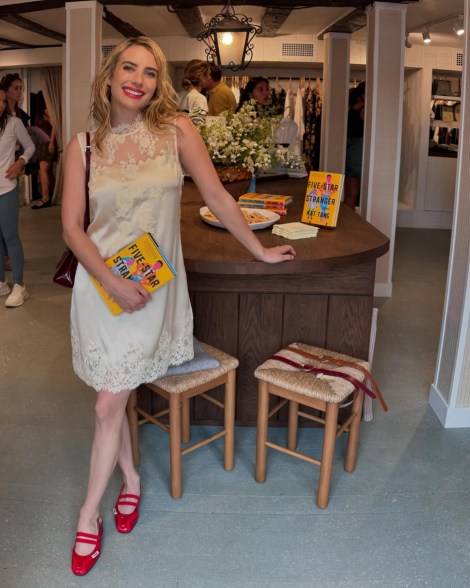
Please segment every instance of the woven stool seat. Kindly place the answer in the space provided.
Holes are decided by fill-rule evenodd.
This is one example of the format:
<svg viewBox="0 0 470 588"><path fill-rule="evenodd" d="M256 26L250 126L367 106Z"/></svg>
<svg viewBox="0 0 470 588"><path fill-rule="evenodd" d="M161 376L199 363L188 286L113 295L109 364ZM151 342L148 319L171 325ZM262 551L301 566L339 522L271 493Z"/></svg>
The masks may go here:
<svg viewBox="0 0 470 588"><path fill-rule="evenodd" d="M234 462L235 396L235 374L239 363L237 359L205 343L201 343L202 349L220 363L218 367L165 376L151 383L143 384L130 394L127 409L134 463L138 465L140 458L138 427L145 423L152 423L168 433L170 437L170 463L171 497L180 498L182 494L182 456L187 454L219 438L224 437L224 470L233 470ZM181 445L190 441L190 399L196 396L201 397L221 408L224 412L224 428L219 432L211 436L183 449ZM137 395L140 390L150 390L166 400L169 407L154 414L149 413L137 405ZM224 386L224 402L206 393L222 385ZM169 423L160 420L167 415ZM191 362L188 362L187 369L191 370Z"/></svg>
<svg viewBox="0 0 470 588"><path fill-rule="evenodd" d="M238 360L222 351L215 348L205 343L200 343L204 351L219 361L220 366L216 368L191 372L186 374L171 376L164 376L152 383L170 394L178 394L205 384L237 368L239 364Z"/></svg>
<svg viewBox="0 0 470 588"><path fill-rule="evenodd" d="M287 364L282 364L273 359L268 359L255 370L255 377L275 385L281 386L296 393L328 402L341 403L354 391L355 387L353 383L338 377L326 376L316 376L312 374L298 369ZM301 343L293 343L288 347L303 351L319 357L323 355L343 361L353 362L366 370L370 369L369 363L346 355ZM310 359L299 355L289 349L283 349L276 354L298 362L304 363L319 368L331 369L332 362ZM348 374L362 383L365 378L364 373L352 367L341 365L341 372Z"/></svg>
<svg viewBox="0 0 470 588"><path fill-rule="evenodd" d="M255 376L258 380L258 406L256 480L262 484L266 478L267 448L273 449L316 465L320 466L320 477L317 495L317 506L322 509L328 505L335 441L344 432L348 432L348 443L345 460L345 470L351 473L355 469L364 394L364 381L369 370L369 362L321 348L301 343L294 343L281 350L255 369ZM324 437L321 461L296 451L299 416L324 425ZM268 441L268 431L269 419L287 404L289 409L287 447ZM338 423L339 406L352 396L350 415L342 425ZM300 410L301 405L311 408L324 413L324 417ZM280 399L276 405L270 409L270 394Z"/></svg>

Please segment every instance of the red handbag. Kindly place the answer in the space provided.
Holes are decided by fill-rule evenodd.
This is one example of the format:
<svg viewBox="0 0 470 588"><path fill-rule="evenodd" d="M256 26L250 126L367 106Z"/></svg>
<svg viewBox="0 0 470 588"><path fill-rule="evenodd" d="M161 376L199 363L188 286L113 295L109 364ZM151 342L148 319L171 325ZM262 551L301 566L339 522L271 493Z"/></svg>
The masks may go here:
<svg viewBox="0 0 470 588"><path fill-rule="evenodd" d="M78 261L73 252L67 247L58 262L53 277L53 282L64 287L73 288ZM90 133L86 132L86 142L85 157L86 161L85 180L85 184L86 206L84 220L84 230L86 231L90 223L89 204L89 186L88 188L90 173Z"/></svg>

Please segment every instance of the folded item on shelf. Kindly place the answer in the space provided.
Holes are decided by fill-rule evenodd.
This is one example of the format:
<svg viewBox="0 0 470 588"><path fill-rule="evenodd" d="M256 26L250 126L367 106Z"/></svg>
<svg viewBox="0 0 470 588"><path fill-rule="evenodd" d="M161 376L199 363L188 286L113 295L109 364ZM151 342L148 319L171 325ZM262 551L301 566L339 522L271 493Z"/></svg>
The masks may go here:
<svg viewBox="0 0 470 588"><path fill-rule="evenodd" d="M293 222L291 223L287 223L274 225L272 230L273 234L287 238L292 240L305 238L309 238L316 237L318 232L319 228L314 226L309 225L299 222Z"/></svg>

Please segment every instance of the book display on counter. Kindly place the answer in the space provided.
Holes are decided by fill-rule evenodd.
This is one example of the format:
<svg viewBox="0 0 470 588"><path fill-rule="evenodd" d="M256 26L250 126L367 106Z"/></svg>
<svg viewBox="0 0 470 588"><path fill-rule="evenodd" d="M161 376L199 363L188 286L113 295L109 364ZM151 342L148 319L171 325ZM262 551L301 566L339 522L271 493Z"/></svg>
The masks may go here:
<svg viewBox="0 0 470 588"><path fill-rule="evenodd" d="M284 215L287 213L287 206L293 201L292 196L272 194L268 194L249 192L239 197L238 201L239 205L245 208L253 208L270 210L279 214Z"/></svg>
<svg viewBox="0 0 470 588"><path fill-rule="evenodd" d="M111 270L117 276L139 282L147 291L152 292L158 289L176 276L176 272L173 266L150 233L146 233L104 261ZM120 306L103 287L98 281L91 277L94 284L101 296L113 315L118 315L124 311Z"/></svg>
<svg viewBox="0 0 470 588"><path fill-rule="evenodd" d="M344 182L344 178L343 174L325 172L311 171L309 175L302 216L301 221L307 223L319 226L332 228L336 226L342 194Z"/></svg>

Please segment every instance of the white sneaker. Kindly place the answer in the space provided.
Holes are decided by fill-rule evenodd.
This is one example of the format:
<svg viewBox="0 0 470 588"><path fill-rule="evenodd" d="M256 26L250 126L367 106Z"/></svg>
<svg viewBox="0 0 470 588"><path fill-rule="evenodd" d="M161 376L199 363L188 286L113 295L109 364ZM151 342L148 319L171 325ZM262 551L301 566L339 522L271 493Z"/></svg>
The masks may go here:
<svg viewBox="0 0 470 588"><path fill-rule="evenodd" d="M22 305L25 300L29 298L29 294L24 286L18 284L14 284L11 293L8 297L5 302L5 307L17 307Z"/></svg>
<svg viewBox="0 0 470 588"><path fill-rule="evenodd" d="M12 291L11 290L7 282L5 281L0 281L0 296L3 296L8 294Z"/></svg>

